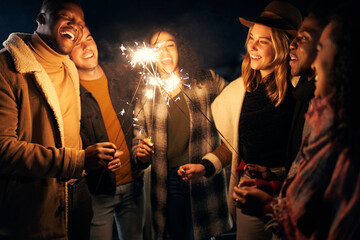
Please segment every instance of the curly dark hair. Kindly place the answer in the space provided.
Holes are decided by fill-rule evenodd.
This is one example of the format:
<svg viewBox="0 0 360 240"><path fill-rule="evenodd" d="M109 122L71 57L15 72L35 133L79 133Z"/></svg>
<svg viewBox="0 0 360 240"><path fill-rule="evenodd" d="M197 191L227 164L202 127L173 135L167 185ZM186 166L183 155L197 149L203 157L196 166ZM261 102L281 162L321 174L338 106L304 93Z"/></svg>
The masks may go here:
<svg viewBox="0 0 360 240"><path fill-rule="evenodd" d="M360 85L359 73L357 71L359 66L359 47L357 43L358 39L358 28L360 24L356 6L348 3L336 9L336 12L332 15L331 20L334 26L330 34L333 41L337 47L337 52L334 59L334 66L333 71L335 92L331 102L335 115L334 124L331 132L332 145L335 149L340 150L347 146L353 149L359 148L360 144L359 137L360 139L360 119L358 111L360 104L360 99L359 95Z"/></svg>
<svg viewBox="0 0 360 240"><path fill-rule="evenodd" d="M188 41L177 31L176 31L174 27L170 26L156 26L150 31L145 38L144 42L150 45L151 38L155 35L154 34L162 32L166 32L174 36L175 40L178 50L178 54L179 58L178 63L179 69L182 69L181 74L188 74L190 81L195 81L195 83L201 83L207 79L211 78L211 74L209 70L204 70L201 66L195 53Z"/></svg>

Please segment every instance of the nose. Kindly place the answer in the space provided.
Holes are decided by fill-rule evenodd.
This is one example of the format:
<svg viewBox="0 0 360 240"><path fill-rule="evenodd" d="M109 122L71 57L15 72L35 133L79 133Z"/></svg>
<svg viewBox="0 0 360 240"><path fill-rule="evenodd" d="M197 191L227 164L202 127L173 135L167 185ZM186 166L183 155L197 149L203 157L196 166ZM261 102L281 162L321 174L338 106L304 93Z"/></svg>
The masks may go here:
<svg viewBox="0 0 360 240"><path fill-rule="evenodd" d="M315 72L316 72L315 61L311 64L311 69Z"/></svg>
<svg viewBox="0 0 360 240"><path fill-rule="evenodd" d="M257 41L249 41L248 44L248 49L251 50L256 50L257 48Z"/></svg>
<svg viewBox="0 0 360 240"><path fill-rule="evenodd" d="M162 52L167 52L165 53L169 52L169 51L166 45L164 45L161 49Z"/></svg>
<svg viewBox="0 0 360 240"><path fill-rule="evenodd" d="M298 38L294 38L292 42L290 44L290 50L295 50L296 49L298 45L297 44L297 40L296 39Z"/></svg>

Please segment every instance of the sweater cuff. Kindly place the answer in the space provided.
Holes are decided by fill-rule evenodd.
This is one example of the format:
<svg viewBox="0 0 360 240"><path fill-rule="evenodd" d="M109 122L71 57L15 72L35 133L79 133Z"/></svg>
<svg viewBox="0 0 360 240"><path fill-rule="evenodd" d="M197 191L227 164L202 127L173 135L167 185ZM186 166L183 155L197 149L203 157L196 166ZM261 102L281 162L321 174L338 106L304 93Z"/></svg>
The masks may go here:
<svg viewBox="0 0 360 240"><path fill-rule="evenodd" d="M220 160L216 155L212 153L209 153L205 155L202 159L206 159L206 160L210 161L215 169L215 174L218 174L223 168L222 164Z"/></svg>
<svg viewBox="0 0 360 240"><path fill-rule="evenodd" d="M203 175L207 178L208 178L214 174L215 172L215 168L213 164L208 160L207 159L203 159L200 161L200 165L201 163L205 168L205 175Z"/></svg>

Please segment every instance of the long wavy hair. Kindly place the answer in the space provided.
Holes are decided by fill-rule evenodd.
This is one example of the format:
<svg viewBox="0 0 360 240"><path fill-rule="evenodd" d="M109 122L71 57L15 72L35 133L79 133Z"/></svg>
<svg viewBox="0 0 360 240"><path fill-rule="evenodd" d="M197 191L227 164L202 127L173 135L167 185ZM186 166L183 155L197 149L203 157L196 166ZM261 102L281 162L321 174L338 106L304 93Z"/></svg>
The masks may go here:
<svg viewBox="0 0 360 240"><path fill-rule="evenodd" d="M275 54L272 64L274 65L274 69L273 73L263 79L262 78L259 70L253 70L250 66L251 62L250 56L248 52L244 55L242 65L242 78L243 76L246 91L251 92L255 91L258 87L261 82L265 83L267 95L272 102L277 106L280 105L286 96L291 78L290 72L288 55L290 50L290 45L292 38L289 34L284 31L273 28L271 28L271 39ZM252 31L253 26L251 26L248 33L246 41L245 46L247 46L249 40L251 29Z"/></svg>
<svg viewBox="0 0 360 240"><path fill-rule="evenodd" d="M195 53L188 41L184 39L182 35L172 27L168 26L164 26L160 27L156 27L151 30L148 34L145 39L145 43L150 44L151 39L155 34L159 34L161 32L166 32L170 34L175 38L175 42L177 46L179 60L178 58L178 66L181 71L180 73L181 75L188 74L190 81L195 81L196 85L197 84L201 83L207 79L211 78L211 74L209 70L204 70L201 66Z"/></svg>
<svg viewBox="0 0 360 240"><path fill-rule="evenodd" d="M333 148L340 150L346 147L352 147L352 151L360 147L360 118L358 113L360 104L360 99L359 95L360 87L360 80L358 70L359 64L358 27L360 25L356 6L351 4L347 4L342 7L337 8L331 19L334 26L330 34L330 37L337 47L337 50L334 59L333 74L333 81L330 83L333 84L334 94L331 98L331 105L334 111L334 122L331 133L331 140Z"/></svg>

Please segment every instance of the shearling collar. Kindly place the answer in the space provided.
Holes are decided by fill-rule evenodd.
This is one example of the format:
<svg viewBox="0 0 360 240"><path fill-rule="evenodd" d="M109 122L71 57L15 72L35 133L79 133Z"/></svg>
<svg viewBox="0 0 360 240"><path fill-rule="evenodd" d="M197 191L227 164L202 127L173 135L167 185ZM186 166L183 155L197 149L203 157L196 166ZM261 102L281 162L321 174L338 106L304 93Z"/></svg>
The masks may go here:
<svg viewBox="0 0 360 240"><path fill-rule="evenodd" d="M12 33L8 38L3 44L5 48L9 51L13 59L16 71L22 74L28 73L32 73L35 75L36 83L39 88L43 94L49 105L54 112L54 116L58 124L59 129L62 143L64 147L64 138L63 121L61 111L60 104L57 97L56 91L53 85L51 80L46 72L40 63L36 59L32 51L25 42L30 41L32 34L16 33ZM77 96L80 96L79 87L79 80L78 73L76 69L75 64L71 61L69 57L64 58L64 65L68 73L74 84L75 91ZM78 110L79 117L81 113L80 104L80 98L78 98L77 103L79 111Z"/></svg>

